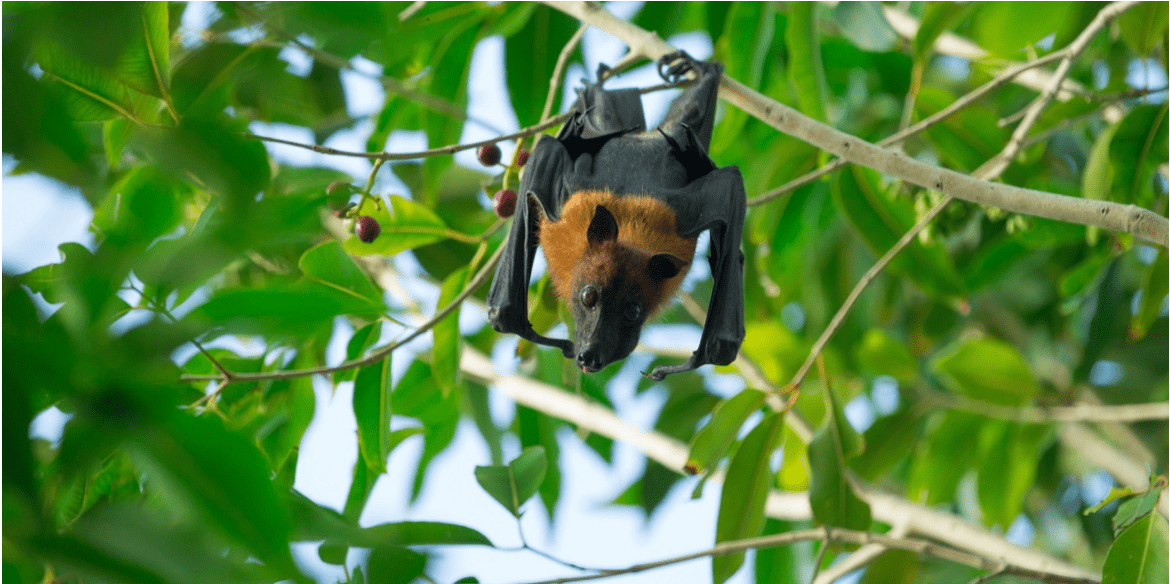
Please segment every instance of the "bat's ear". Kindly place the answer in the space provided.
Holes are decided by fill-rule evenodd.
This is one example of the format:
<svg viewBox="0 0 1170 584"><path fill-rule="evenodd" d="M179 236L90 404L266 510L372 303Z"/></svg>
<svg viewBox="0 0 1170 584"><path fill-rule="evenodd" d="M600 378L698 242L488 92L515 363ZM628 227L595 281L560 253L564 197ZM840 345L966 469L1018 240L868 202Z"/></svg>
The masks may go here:
<svg viewBox="0 0 1170 584"><path fill-rule="evenodd" d="M618 226L615 218L611 212L602 205L597 205L592 219L587 231L588 240L590 245L598 245L607 241L616 241L618 236Z"/></svg>
<svg viewBox="0 0 1170 584"><path fill-rule="evenodd" d="M683 259L675 255L667 253L660 253L650 257L647 267L647 276L653 280L665 280L675 276L685 267L686 263Z"/></svg>
<svg viewBox="0 0 1170 584"><path fill-rule="evenodd" d="M546 218L546 212L539 199L534 192L529 191L527 197L530 217L535 220L538 224Z"/></svg>

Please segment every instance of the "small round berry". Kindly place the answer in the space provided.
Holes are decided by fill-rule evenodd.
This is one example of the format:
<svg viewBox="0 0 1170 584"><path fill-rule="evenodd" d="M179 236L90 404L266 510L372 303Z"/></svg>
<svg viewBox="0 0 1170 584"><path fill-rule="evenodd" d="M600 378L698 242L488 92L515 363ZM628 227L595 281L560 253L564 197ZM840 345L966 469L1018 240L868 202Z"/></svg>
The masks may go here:
<svg viewBox="0 0 1170 584"><path fill-rule="evenodd" d="M369 216L364 215L356 217L355 232L359 240L365 243L371 243L381 234L381 228L377 220Z"/></svg>
<svg viewBox="0 0 1170 584"><path fill-rule="evenodd" d="M509 189L498 191L494 197L494 209L497 215L501 218L509 218L514 214L517 202L517 194L515 190Z"/></svg>
<svg viewBox="0 0 1170 584"><path fill-rule="evenodd" d="M519 167L523 167L527 162L530 155L530 151L522 149L517 155L516 164Z"/></svg>
<svg viewBox="0 0 1170 584"><path fill-rule="evenodd" d="M329 195L333 195L336 194L347 186L347 183L340 181L335 181L330 183L326 189L326 193Z"/></svg>
<svg viewBox="0 0 1170 584"><path fill-rule="evenodd" d="M477 150L477 156L479 161L485 166L493 166L499 163L501 159L501 152L498 146L494 143L479 147Z"/></svg>

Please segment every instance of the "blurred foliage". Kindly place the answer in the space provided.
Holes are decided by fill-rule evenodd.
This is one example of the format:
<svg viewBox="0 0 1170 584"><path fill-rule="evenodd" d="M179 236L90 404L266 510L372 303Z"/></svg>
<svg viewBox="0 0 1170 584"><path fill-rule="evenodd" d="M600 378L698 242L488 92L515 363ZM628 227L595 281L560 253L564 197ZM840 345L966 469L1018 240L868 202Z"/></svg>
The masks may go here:
<svg viewBox="0 0 1170 584"><path fill-rule="evenodd" d="M498 427L488 407L487 388L459 374L462 349L490 352L499 336L486 329L461 337L457 313L434 330L434 346L393 379L389 355L316 380L352 384L360 455L340 514L294 491L298 448L316 406L311 377L281 374L320 366L336 334L352 360L368 356L395 335L414 303L386 296L354 256L411 254L445 303L456 297L504 238L481 190L500 179L455 165L449 155L387 165L411 192L388 192L379 180L274 161L267 144L245 134L259 122L304 128L317 145L344 130L365 131L368 151L382 150L393 132L422 131L430 148L457 143L466 125L472 51L484 38L502 37L510 105L523 126L537 122L557 56L579 23L550 7L524 3L215 3L205 30L188 30L183 17L195 4L127 2L3 4L3 152L14 173L37 173L78 189L93 208L94 245L62 244L60 262L3 278L3 413L4 579L16 582L306 582L312 579L292 558L292 542L318 542L321 560L345 566L350 547L372 550L350 581L410 582L426 572L434 545L492 545L466 526L420 522L357 524L391 451L414 435L424 442L411 493L418 497L430 463L450 446L460 420L472 419L493 457L474 477L512 514L537 493L553 521L564 485L557 440L580 439L610 464L612 439L563 431L568 423L519 405L511 427ZM940 507L999 530L1026 519L1037 531L1034 547L1122 582L1166 571L1166 520L1150 511L1157 491L1114 532L1108 520L1117 504L1083 517L1082 479L1095 465L1058 437L1057 424L1009 422L984 412L1092 401L1115 404L1167 401L1167 255L1132 237L955 203L872 283L824 351L828 380L815 376L803 384L795 407L821 429L806 446L755 390L724 401L700 373L637 388L667 393L654 430L692 446L691 471L727 470L716 536L721 541L794 528L760 516L768 488L811 489L816 521L866 529L871 515L846 478L853 475L911 500ZM897 37L877 4L661 3L643 5L631 22L666 37L685 33L707 37L730 76L785 104L872 142L939 110L1013 63L1063 47L1092 19L1103 3L911 3L905 7L923 24L914 40ZM938 197L865 168L849 167L749 211L745 234L748 339L743 349L774 386L785 385L860 276ZM1087 89L1048 109L1029 144L1001 178L1012 185L1167 210L1167 93L1133 94L1132 78L1166 78L1166 3L1142 3L1092 40L1068 76ZM1032 101L1036 91L1009 84L903 144L905 154L961 171L973 170L1004 147L1012 127L999 124ZM733 108L724 108L710 152L719 165L739 165L752 197L814 169L826 156ZM522 373L612 408L606 391L632 378L612 370L583 378L555 351L528 348ZM866 582L926 582L973 578L969 569L903 552L889 552L867 569ZM331 235L329 184L338 180L384 230L374 245ZM615 502L653 513L681 477L654 462ZM812 550L794 545L755 555L759 582L784 582L812 568ZM1159 420L1111 430L1155 454L1129 453L1159 476L1167 472L1167 424ZM380 111L355 118L343 75L372 75L387 91ZM946 56L933 43L946 34L966 37L991 54L974 62ZM29 437L32 420L53 407L69 417L58 442ZM564 319L565 310L543 303L534 319L543 330ZM718 582L740 569L742 554L713 563ZM182 377L218 375L222 369L240 377L224 387ZM852 406L875 416L858 434L845 415ZM503 443L516 437L525 453L505 466ZM671 308L662 321L694 326L686 312Z"/></svg>

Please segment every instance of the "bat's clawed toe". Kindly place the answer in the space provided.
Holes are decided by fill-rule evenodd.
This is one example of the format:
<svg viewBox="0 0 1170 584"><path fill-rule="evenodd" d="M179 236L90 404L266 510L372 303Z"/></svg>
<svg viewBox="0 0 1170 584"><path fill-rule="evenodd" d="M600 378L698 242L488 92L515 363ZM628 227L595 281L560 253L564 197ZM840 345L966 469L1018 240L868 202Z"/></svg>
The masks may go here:
<svg viewBox="0 0 1170 584"><path fill-rule="evenodd" d="M677 83L684 79L686 74L691 71L697 70L696 61L686 51L679 50L665 55L658 60L658 71L663 80L669 83Z"/></svg>

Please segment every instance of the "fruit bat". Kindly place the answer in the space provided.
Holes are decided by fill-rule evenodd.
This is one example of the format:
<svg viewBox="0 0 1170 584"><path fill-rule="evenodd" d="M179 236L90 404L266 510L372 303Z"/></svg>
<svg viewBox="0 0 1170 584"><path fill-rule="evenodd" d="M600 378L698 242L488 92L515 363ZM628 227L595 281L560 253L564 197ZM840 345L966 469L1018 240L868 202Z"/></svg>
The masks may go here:
<svg viewBox="0 0 1170 584"><path fill-rule="evenodd" d="M710 230L710 265L714 284L699 346L684 364L657 367L647 375L656 380L710 363L723 365L734 361L744 337L743 255L739 247L746 208L745 188L738 167L717 168L708 156L722 65L696 60L684 52L673 52L658 61L659 75L673 83L693 71L695 80L674 100L660 126L647 131L638 89L604 90L601 80L580 90L569 119L554 138L545 135L535 146L522 176L516 213L487 299L489 320L496 331L516 334L532 342L559 348L588 374L628 356L637 344L643 324L670 300L690 267L699 233ZM575 323L575 340L551 339L535 332L528 317L528 289L537 245L543 248L552 285L571 310ZM597 77L602 80L609 67L601 64Z"/></svg>

